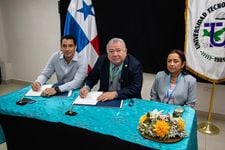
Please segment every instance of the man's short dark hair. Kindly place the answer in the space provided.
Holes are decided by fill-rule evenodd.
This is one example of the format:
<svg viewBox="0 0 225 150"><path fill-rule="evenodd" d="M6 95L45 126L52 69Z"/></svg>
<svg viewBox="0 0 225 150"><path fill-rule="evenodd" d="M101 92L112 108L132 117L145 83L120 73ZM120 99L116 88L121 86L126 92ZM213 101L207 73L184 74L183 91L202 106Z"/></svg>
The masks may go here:
<svg viewBox="0 0 225 150"><path fill-rule="evenodd" d="M62 45L62 41L65 39L72 39L74 43L74 45L77 45L76 38L72 35L64 35L63 37L62 35L61 42Z"/></svg>

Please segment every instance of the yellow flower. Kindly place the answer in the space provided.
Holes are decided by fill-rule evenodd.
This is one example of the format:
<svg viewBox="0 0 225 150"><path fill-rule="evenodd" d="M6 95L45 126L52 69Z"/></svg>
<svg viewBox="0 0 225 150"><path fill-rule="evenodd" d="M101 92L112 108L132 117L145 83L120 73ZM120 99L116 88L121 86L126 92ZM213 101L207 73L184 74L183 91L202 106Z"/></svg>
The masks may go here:
<svg viewBox="0 0 225 150"><path fill-rule="evenodd" d="M179 131L183 131L185 127L185 124L183 119L181 118L179 118L178 121L178 129Z"/></svg>
<svg viewBox="0 0 225 150"><path fill-rule="evenodd" d="M181 138L187 136L187 134L185 130L185 122L182 117L178 118L176 117L174 118L172 114L162 114L162 110L160 111L156 110L152 110L154 111L148 112L140 117L139 121L139 125L138 130L139 128L140 133L146 137L151 137L162 140L162 141L179 137Z"/></svg>
<svg viewBox="0 0 225 150"><path fill-rule="evenodd" d="M156 136L160 137L161 138L162 138L169 134L170 127L168 123L163 120L157 120L155 125L153 125L154 129L152 130L155 132Z"/></svg>
<svg viewBox="0 0 225 150"><path fill-rule="evenodd" d="M143 123L147 118L147 117L146 113L145 115L142 115L139 120L139 123Z"/></svg>

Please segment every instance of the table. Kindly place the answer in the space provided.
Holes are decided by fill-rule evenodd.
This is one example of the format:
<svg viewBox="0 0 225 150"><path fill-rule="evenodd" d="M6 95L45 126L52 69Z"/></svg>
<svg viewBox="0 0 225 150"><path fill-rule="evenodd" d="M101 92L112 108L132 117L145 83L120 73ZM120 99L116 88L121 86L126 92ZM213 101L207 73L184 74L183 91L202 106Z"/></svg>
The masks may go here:
<svg viewBox="0 0 225 150"><path fill-rule="evenodd" d="M4 133L7 143L8 150L19 149L20 146L23 149L47 149L48 147L52 149L65 149L80 146L84 148L110 148L114 147L118 148L139 149L161 149L159 150L177 149L190 150L188 149L196 150L198 149L197 140L197 122L195 110L189 107L184 107L185 110L183 116L187 126L185 128L189 135L177 143L167 144L151 141L142 137L137 129L140 116L156 108L171 113L173 112L175 106L167 104L140 99L134 99L134 104L131 108L128 104L130 100L124 100L123 108L110 108L90 106L76 106L72 109L78 113L76 116L68 116L64 113L70 108L73 101L78 96L78 90L73 91L72 97L58 97L54 96L49 98L39 97L31 97L38 102L32 104L28 104L23 106L16 105L16 101L24 97L25 93L30 89L30 86L2 96L0 102L0 120ZM28 145L34 145L31 147Z"/></svg>

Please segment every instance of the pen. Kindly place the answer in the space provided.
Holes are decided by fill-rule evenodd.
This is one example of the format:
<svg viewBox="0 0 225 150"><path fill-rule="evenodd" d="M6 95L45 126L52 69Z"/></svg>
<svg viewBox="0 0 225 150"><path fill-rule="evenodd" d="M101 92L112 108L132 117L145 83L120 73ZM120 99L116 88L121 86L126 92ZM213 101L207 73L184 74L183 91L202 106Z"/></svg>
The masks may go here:
<svg viewBox="0 0 225 150"><path fill-rule="evenodd" d="M85 83L83 87L87 89L89 93L90 90L90 87Z"/></svg>

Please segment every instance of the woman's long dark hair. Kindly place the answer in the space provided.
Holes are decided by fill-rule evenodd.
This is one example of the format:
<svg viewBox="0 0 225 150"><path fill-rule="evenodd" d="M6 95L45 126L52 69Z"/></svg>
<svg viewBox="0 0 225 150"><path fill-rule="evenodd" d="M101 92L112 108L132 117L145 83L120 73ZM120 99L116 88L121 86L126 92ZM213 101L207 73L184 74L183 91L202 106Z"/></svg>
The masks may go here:
<svg viewBox="0 0 225 150"><path fill-rule="evenodd" d="M182 70L181 69L181 73L185 75L189 73L186 72L186 58L184 52L178 49L174 49L172 50L168 53L167 57L167 59L169 55L174 53L178 54L182 62L183 64L184 62L184 66ZM168 74L169 74L169 71L166 66L165 72Z"/></svg>

